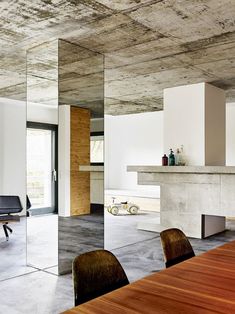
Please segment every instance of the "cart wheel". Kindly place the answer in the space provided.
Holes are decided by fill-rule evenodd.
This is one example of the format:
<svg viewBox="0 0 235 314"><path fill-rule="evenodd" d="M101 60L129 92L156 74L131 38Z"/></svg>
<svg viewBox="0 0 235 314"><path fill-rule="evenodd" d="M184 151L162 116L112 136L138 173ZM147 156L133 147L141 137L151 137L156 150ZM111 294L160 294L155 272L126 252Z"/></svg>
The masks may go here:
<svg viewBox="0 0 235 314"><path fill-rule="evenodd" d="M107 210L110 214L111 210L111 206L108 206L107 209Z"/></svg>
<svg viewBox="0 0 235 314"><path fill-rule="evenodd" d="M131 206L128 210L130 214L134 215L138 213L138 209L140 209L136 206Z"/></svg>
<svg viewBox="0 0 235 314"><path fill-rule="evenodd" d="M112 208L111 206L110 213L114 215L118 215L119 209L117 206L113 206Z"/></svg>

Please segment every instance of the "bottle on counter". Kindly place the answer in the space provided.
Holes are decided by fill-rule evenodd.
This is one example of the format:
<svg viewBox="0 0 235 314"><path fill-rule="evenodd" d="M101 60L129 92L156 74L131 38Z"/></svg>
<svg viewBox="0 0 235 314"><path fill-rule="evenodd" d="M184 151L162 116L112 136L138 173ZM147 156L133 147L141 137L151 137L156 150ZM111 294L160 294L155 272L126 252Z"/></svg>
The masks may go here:
<svg viewBox="0 0 235 314"><path fill-rule="evenodd" d="M168 159L168 165L171 166L175 166L175 157L174 153L172 149L170 149L170 153Z"/></svg>
<svg viewBox="0 0 235 314"><path fill-rule="evenodd" d="M180 154L180 158L179 165L184 166L186 165L186 158L184 152L184 147L185 146L181 145Z"/></svg>
<svg viewBox="0 0 235 314"><path fill-rule="evenodd" d="M180 165L181 163L181 153L179 148L177 148L175 156L175 165Z"/></svg>
<svg viewBox="0 0 235 314"><path fill-rule="evenodd" d="M168 166L168 158L166 154L164 154L164 156L162 158L162 166Z"/></svg>

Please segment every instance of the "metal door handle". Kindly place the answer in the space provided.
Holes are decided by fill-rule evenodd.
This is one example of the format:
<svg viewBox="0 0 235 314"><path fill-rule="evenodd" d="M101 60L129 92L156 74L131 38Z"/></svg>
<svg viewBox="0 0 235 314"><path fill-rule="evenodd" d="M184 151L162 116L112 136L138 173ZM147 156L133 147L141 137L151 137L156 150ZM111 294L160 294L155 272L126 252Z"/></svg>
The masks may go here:
<svg viewBox="0 0 235 314"><path fill-rule="evenodd" d="M55 182L57 181L57 172L54 168L52 172L52 177Z"/></svg>

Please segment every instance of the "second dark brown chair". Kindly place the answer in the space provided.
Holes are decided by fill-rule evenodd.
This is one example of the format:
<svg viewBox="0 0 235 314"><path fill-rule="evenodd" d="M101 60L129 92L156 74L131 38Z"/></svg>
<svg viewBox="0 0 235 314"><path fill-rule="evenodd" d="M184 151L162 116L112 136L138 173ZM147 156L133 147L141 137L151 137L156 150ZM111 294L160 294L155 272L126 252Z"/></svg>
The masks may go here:
<svg viewBox="0 0 235 314"><path fill-rule="evenodd" d="M73 276L75 299L75 306L76 306L97 297L114 290L126 285L130 283L121 265L115 256L110 252L106 250L98 250L96 251L88 252L76 257L73 262Z"/></svg>
<svg viewBox="0 0 235 314"><path fill-rule="evenodd" d="M183 261L195 256L195 254L191 245L185 234L180 230L176 228L171 228L173 229L168 229L161 232L160 235L163 250L166 268L167 268Z"/></svg>

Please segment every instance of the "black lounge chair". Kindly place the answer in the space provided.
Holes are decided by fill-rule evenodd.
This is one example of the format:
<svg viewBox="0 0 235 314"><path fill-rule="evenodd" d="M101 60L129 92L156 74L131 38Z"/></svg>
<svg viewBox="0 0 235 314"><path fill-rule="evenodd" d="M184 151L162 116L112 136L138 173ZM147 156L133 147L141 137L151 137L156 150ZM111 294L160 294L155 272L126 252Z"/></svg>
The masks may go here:
<svg viewBox="0 0 235 314"><path fill-rule="evenodd" d="M5 196L0 196L0 221L3 225L3 229L6 237L7 242L9 238L9 236L8 232L9 230L11 234L13 231L8 225L9 222L13 222L21 220L19 219L21 218L17 215L11 215L21 212L23 208L20 200L19 196L13 196L3 195Z"/></svg>

